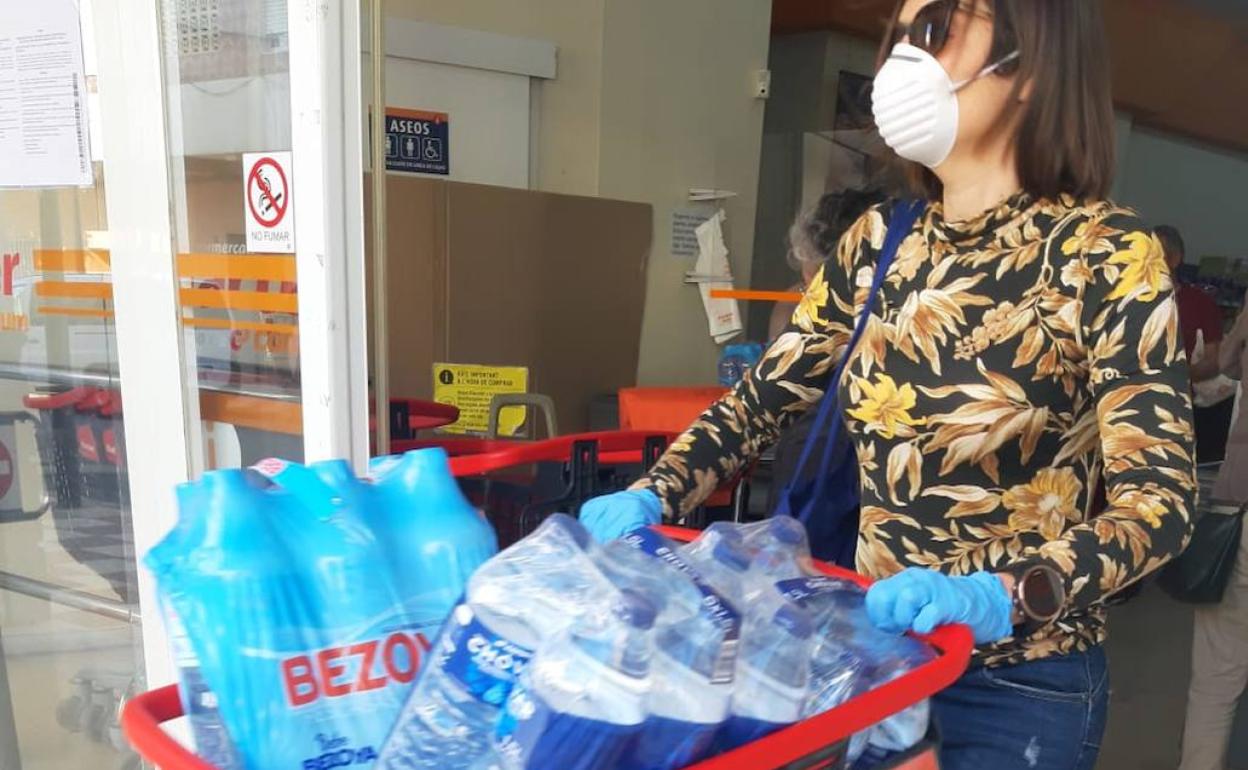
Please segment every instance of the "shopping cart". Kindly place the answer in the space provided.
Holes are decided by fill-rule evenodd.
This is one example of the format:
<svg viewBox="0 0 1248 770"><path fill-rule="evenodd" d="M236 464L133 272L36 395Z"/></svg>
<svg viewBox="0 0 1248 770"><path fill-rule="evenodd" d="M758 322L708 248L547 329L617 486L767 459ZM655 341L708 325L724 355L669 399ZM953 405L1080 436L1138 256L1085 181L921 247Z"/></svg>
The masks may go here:
<svg viewBox="0 0 1248 770"><path fill-rule="evenodd" d="M966 670L974 644L969 629L951 625L923 638L939 652L933 661L824 713L718 757L693 765L687 770L734 770L741 768L808 770L842 768L849 737L919 702L953 683ZM498 474L512 474L507 495L521 489L526 478L519 469L547 463L562 468L563 510L574 510L585 497L603 491L603 468L614 483L626 483L656 459L670 437L634 432L613 432L565 436L532 443L496 442L468 439L438 443L450 452L452 470L469 490L477 479L495 480ZM177 685L170 685L133 698L125 707L122 718L123 732L143 758L166 770L215 770L168 735L160 725L183 715ZM494 521L514 524L522 530L536 526L556 505L529 489L522 494L523 503L508 511L509 519L493 515ZM935 745L929 739L886 766L900 770L930 770L936 768ZM868 579L831 565L815 563L820 572L868 586ZM660 527L662 533L678 541L691 541L699 532L686 528ZM498 502L497 488L490 502Z"/></svg>
<svg viewBox="0 0 1248 770"><path fill-rule="evenodd" d="M873 690L864 693L835 708L735 750L691 766L686 770L736 770L747 768L762 770L832 770L843 767L849 737L939 692L957 680L969 663L973 642L968 628L950 625L922 638L939 652L934 660ZM132 746L148 761L165 770L216 770L177 742L160 725L183 716L181 701L175 684L134 697L126 704L121 718L122 729ZM935 743L929 739L886 766L892 770L936 770ZM848 579L864 587L870 583L866 578L836 567L816 562L816 567L827 575ZM698 531L661 526L660 532L677 541L690 541Z"/></svg>
<svg viewBox="0 0 1248 770"><path fill-rule="evenodd" d="M97 388L79 387L61 391L32 393L23 397L23 405L38 415L39 425L37 443L46 489L50 491L54 507L59 510L74 509L81 506L83 497L82 477L80 471L77 408L80 403L95 396Z"/></svg>
<svg viewBox="0 0 1248 770"><path fill-rule="evenodd" d="M451 437L402 441L404 451L434 447L442 448L451 457L451 466L466 497L487 516L496 531L502 549L533 531L550 513L563 512L576 515L585 501L602 494L624 489L659 458L673 436L654 432L620 431L573 434L531 442L506 439Z"/></svg>
<svg viewBox="0 0 1248 770"><path fill-rule="evenodd" d="M509 527L512 535L529 532L556 509L574 513L585 499L628 483L655 462L672 436L643 432L627 431L579 434L526 443L480 439L447 439L413 443L412 449L424 445L442 446L451 456L451 470L469 492L485 490L485 506L502 505L505 510L488 512L494 524ZM967 628L949 625L924 638L939 654L930 662L826 712L723 755L693 765L686 770L735 770L742 768L798 770L838 770L843 767L849 737L929 697L953 683L966 669L974 646ZM121 729L142 757L166 770L216 770L182 746L160 726L183 715L177 685L170 685L135 697L124 706ZM928 739L884 767L894 770L936 770L936 742ZM559 493L548 497L532 486L543 464L558 472L551 488ZM815 567L824 574L868 586L869 579L835 566L816 562ZM688 542L699 534L697 530L678 527L656 528L675 541Z"/></svg>
<svg viewBox="0 0 1248 770"><path fill-rule="evenodd" d="M116 507L121 505L128 490L124 453L121 399L119 391L100 389L75 404L77 415L76 433L78 438L79 468L82 477L85 502L97 506Z"/></svg>

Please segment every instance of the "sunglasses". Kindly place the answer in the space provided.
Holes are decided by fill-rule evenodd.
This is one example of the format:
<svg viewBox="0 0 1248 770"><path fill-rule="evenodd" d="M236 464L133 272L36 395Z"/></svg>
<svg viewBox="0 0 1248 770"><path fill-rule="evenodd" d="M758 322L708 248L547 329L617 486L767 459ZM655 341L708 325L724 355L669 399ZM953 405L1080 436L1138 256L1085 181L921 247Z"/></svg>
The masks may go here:
<svg viewBox="0 0 1248 770"><path fill-rule="evenodd" d="M950 31L955 14L960 11L987 19L993 19L992 14L979 8L977 3L964 0L935 0L919 10L908 25L898 22L893 31L890 47L907 39L910 44L921 49L934 56L939 54L948 42Z"/></svg>

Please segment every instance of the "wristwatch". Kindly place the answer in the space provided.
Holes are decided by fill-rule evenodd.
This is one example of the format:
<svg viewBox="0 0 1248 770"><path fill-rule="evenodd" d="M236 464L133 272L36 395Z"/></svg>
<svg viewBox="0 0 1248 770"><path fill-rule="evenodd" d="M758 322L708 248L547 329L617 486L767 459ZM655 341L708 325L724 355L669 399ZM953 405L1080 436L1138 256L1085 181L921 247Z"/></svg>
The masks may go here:
<svg viewBox="0 0 1248 770"><path fill-rule="evenodd" d="M1054 620L1060 615L1065 604L1066 598L1064 583L1058 571L1046 565L1035 565L1027 568L1016 580L1012 598L1014 610L1012 619L1016 628L1025 634L1033 633Z"/></svg>

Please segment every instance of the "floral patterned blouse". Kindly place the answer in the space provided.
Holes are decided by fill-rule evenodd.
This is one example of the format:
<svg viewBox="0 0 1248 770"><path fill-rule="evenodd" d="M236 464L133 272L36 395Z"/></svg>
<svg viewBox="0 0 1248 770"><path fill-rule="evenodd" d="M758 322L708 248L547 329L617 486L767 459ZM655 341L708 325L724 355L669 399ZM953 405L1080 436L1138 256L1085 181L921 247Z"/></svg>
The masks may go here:
<svg viewBox="0 0 1248 770"><path fill-rule="evenodd" d="M1034 563L1048 563L1064 576L1069 601L1062 617L1028 638L1010 638L979 652L989 666L1087 649L1105 639L1105 599L1180 553L1190 535L1196 485L1188 378L1171 282L1160 245L1133 213L1104 202L1036 200L1021 193L970 222L946 222L940 204L932 204L901 245L839 389L840 403L860 461L862 502L857 559L860 572L879 579L914 565L959 575L981 570L1018 574ZM637 486L657 493L672 518L688 512L762 451L802 411L819 402L865 301L887 229L887 207L876 207L859 220L841 240L837 253L811 283L789 326L746 379L701 416ZM1097 485L1103 476L1108 504L1097 508Z"/></svg>

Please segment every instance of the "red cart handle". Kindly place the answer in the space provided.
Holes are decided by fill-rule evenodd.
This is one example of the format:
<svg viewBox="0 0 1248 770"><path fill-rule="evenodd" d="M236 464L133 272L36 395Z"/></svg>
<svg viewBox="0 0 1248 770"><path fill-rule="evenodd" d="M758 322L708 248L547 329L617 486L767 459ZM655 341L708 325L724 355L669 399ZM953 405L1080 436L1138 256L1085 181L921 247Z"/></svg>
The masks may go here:
<svg viewBox="0 0 1248 770"><path fill-rule="evenodd" d="M86 387L78 387L56 393L36 393L28 394L23 397L23 405L29 409L44 410L53 410L76 405L81 401L91 396L96 392L96 388Z"/></svg>
<svg viewBox="0 0 1248 770"><path fill-rule="evenodd" d="M143 757L157 767L166 770L218 770L178 743L161 728L161 723L174 720L184 715L177 685L169 685L139 695L129 700L123 708L120 724L124 736L140 753Z"/></svg>
<svg viewBox="0 0 1248 770"><path fill-rule="evenodd" d="M112 417L122 413L122 399L119 391L107 391L107 398L104 400L99 409L99 414L104 417Z"/></svg>
<svg viewBox="0 0 1248 770"><path fill-rule="evenodd" d="M532 443L518 443L513 446L490 453L451 458L451 472L457 476L474 476L511 467L547 461L568 461L574 442L590 440L597 441L599 454L617 462L625 458L632 458L631 453L636 452L636 462L641 462L641 454L647 439L658 436L670 441L675 434L651 431L606 431L566 435ZM630 453L622 458L619 453Z"/></svg>
<svg viewBox="0 0 1248 770"><path fill-rule="evenodd" d="M77 412L82 413L102 410L109 402L111 397L109 391L103 390L96 390L80 400L74 405Z"/></svg>

